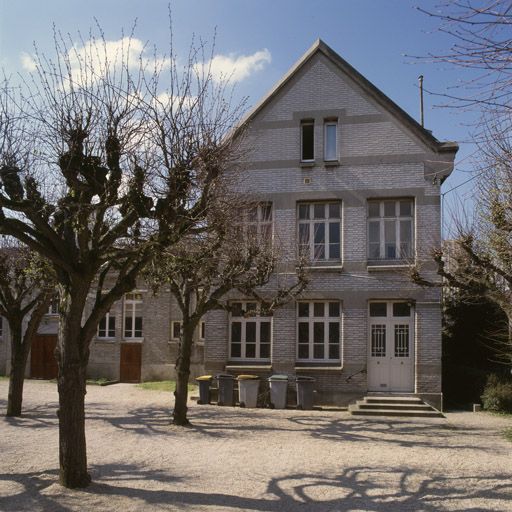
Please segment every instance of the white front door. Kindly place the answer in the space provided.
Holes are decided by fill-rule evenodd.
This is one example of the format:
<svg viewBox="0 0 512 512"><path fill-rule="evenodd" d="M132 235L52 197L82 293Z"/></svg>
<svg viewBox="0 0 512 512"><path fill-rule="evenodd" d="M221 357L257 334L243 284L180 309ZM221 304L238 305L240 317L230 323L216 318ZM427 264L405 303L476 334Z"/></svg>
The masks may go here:
<svg viewBox="0 0 512 512"><path fill-rule="evenodd" d="M413 307L407 302L389 301L391 302L370 302L369 307L369 336L368 359L368 391L409 392L414 392L414 335L413 331L414 323Z"/></svg>

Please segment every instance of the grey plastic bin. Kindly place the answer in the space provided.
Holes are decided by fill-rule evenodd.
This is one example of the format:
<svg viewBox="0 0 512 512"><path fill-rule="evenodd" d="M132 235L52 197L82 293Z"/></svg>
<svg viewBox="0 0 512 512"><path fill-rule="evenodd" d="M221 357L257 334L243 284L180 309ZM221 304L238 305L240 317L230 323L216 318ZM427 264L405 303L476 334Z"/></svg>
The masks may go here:
<svg viewBox="0 0 512 512"><path fill-rule="evenodd" d="M234 406L234 377L229 374L217 374L216 377L218 384L218 405L223 406Z"/></svg>
<svg viewBox="0 0 512 512"><path fill-rule="evenodd" d="M237 378L239 390L239 401L240 407L254 408L258 407L257 406L260 377L253 375L239 375Z"/></svg>
<svg viewBox="0 0 512 512"><path fill-rule="evenodd" d="M269 385L270 391L270 407L278 409L285 409L287 402L287 394L288 376L276 374L268 378Z"/></svg>
<svg viewBox="0 0 512 512"><path fill-rule="evenodd" d="M314 395L314 384L316 381L316 379L312 377L302 376L296 376L297 400L297 408L304 410L309 410L313 409Z"/></svg>
<svg viewBox="0 0 512 512"><path fill-rule="evenodd" d="M199 388L199 399L197 402L199 405L204 404L210 404L211 398L211 392L210 387L212 379L212 375L204 375L195 379L198 384Z"/></svg>

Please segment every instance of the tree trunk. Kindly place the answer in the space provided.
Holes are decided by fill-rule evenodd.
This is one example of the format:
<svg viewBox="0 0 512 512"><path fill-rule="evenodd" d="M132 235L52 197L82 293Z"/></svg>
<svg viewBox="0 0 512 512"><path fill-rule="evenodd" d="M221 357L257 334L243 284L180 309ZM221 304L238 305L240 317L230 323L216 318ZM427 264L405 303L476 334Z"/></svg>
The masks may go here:
<svg viewBox="0 0 512 512"><path fill-rule="evenodd" d="M190 425L187 415L188 385L190 373L190 367L191 353L193 341L194 326L185 325L184 321L183 330L176 366L176 376L175 403L173 414L173 424L181 426L186 426Z"/></svg>
<svg viewBox="0 0 512 512"><path fill-rule="evenodd" d="M59 369L59 380L58 384L59 396L59 450L60 472L60 482L64 487L74 488L85 487L90 483L91 479L87 471L87 463L84 402L85 394L85 366L79 364L75 365L66 364L64 369Z"/></svg>
<svg viewBox="0 0 512 512"><path fill-rule="evenodd" d="M23 390L26 364L28 355L28 350L24 350L22 342L22 329L20 320L18 327L10 325L11 333L11 367L9 381L9 385L7 409L6 416L11 417L16 416L20 416L22 410Z"/></svg>
<svg viewBox="0 0 512 512"><path fill-rule="evenodd" d="M86 370L88 359L88 350L82 337L81 321L87 293L85 289L74 291L73 297L68 291L61 291L59 338L57 353L59 368L58 382L59 400L59 444L60 482L64 487L75 488L85 487L90 483L91 479L87 471L87 463L84 402L86 391Z"/></svg>

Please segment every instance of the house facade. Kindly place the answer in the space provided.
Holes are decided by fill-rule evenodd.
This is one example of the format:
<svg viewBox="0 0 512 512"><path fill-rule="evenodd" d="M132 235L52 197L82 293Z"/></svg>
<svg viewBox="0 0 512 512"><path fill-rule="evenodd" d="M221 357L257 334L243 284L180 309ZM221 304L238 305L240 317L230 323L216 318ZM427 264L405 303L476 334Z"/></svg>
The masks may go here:
<svg viewBox="0 0 512 512"><path fill-rule="evenodd" d="M411 264L419 264L426 278L436 278L430 251L440 240L441 211L440 186L452 170L457 143L440 142L325 44L318 40L245 120L243 172L245 176L243 194L252 196L257 205L250 220L259 230L272 233L273 242L280 247L284 261L288 262L287 277L293 276L299 255L308 259L309 285L299 298L268 316L246 314L259 308L256 301L232 294L230 311L211 311L197 332L192 359L192 377L204 372L254 373L264 377L274 374L314 376L319 402L345 404L367 392L414 393L439 408L442 404L441 381L441 298L439 289L417 287L407 275ZM102 321L92 345L88 372L90 377L126 381L172 379L180 326L180 311L167 289L155 296L142 281L135 290L117 303ZM51 360L57 332L56 311L51 311L42 323L26 375L42 376L57 371ZM9 348L5 336L0 341L0 372L8 371ZM279 275L266 290L271 295Z"/></svg>
<svg viewBox="0 0 512 512"><path fill-rule="evenodd" d="M272 317L249 316L246 311L259 308L256 302L233 296L232 312L216 311L209 314L206 325L205 370L209 372L305 375L315 377L319 401L343 404L366 392L415 393L434 405L441 407L441 291L418 287L411 282L407 272L413 263L420 264L426 276L436 276L429 252L440 240L440 185L452 170L457 144L436 139L325 44L318 40L246 119L245 143L248 156L242 167L249 178L244 180L244 191L258 202L257 222L271 222L274 242L280 243L284 258L293 263L300 254L308 257L310 282L300 299L276 311Z"/></svg>

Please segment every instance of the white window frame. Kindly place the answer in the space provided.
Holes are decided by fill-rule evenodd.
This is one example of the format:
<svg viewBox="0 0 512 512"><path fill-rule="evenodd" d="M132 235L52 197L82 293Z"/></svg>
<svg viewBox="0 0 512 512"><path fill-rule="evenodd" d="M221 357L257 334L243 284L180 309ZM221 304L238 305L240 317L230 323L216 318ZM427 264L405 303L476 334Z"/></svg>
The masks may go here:
<svg viewBox="0 0 512 512"><path fill-rule="evenodd" d="M338 160L338 123L336 120L324 121L324 161L330 162ZM328 142L329 140L327 134L329 127L334 127L334 131L335 135L334 140L334 147L332 153L333 154L329 154Z"/></svg>
<svg viewBox="0 0 512 512"><path fill-rule="evenodd" d="M49 305L47 315L50 316L58 316L59 314L59 297L58 295L54 297L53 297Z"/></svg>
<svg viewBox="0 0 512 512"><path fill-rule="evenodd" d="M307 225L309 234L307 254L306 255L310 261L315 263L322 262L341 262L342 250L342 205L341 201L318 201L316 202L301 202L297 204L297 226L298 254L302 256L306 244L302 243L301 230L301 226ZM330 235L330 224L334 222L339 223L338 246L338 256L331 258ZM315 244L315 224L324 224L324 240L323 244ZM316 219L314 217L315 205L324 205L324 218ZM334 204L338 205L339 211L339 217L329 217L329 207ZM323 245L325 258L317 258L315 252L315 245ZM308 219L300 219L300 212L301 206L308 206Z"/></svg>
<svg viewBox="0 0 512 512"><path fill-rule="evenodd" d="M244 208L240 213L241 222L243 226L244 236L255 236L258 242L268 241L272 242L273 236L273 206L272 202L260 202L254 204L248 208ZM266 215L269 211L271 215ZM252 215L255 211L256 215Z"/></svg>
<svg viewBox="0 0 512 512"><path fill-rule="evenodd" d="M143 299L142 293L136 292L125 294L123 308L123 338L131 340L141 340L143 337L144 324L142 311ZM140 335L136 335L136 319L141 318L141 324ZM131 318L131 328L127 331L126 324L128 318ZM132 334L127 334L129 330ZM131 313L130 317L127 313Z"/></svg>
<svg viewBox="0 0 512 512"><path fill-rule="evenodd" d="M109 311L102 319L98 325L97 338L105 340L112 340L116 338L116 331L117 327L116 322L116 315ZM105 335L100 335L100 325L102 320L105 320ZM112 337L110 334L111 329L110 326L110 322L111 318L114 322L114 333Z"/></svg>
<svg viewBox="0 0 512 512"><path fill-rule="evenodd" d="M300 122L300 161L307 163L315 161L315 125L314 120L305 120ZM311 126L312 128L312 133L313 141L312 139L313 153L312 158L308 159L304 159L304 127Z"/></svg>
<svg viewBox="0 0 512 512"><path fill-rule="evenodd" d="M414 258L415 250L415 201L411 198L399 198L397 199L390 199L368 200L367 209L367 241L367 250L368 260L375 261L405 261ZM385 230L386 222L394 222L395 244L395 257L387 257L386 250ZM409 221L411 226L411 236L409 254L402 255L401 229L400 224L403 221ZM371 250L371 246L373 243L370 238L370 224L379 222L379 257L373 257ZM407 202L411 204L411 215L400 215L400 204ZM385 216L385 203L394 202L395 213L394 216ZM370 204L379 204L379 217L370 217Z"/></svg>
<svg viewBox="0 0 512 512"><path fill-rule="evenodd" d="M199 325L199 327L198 340L202 343L204 343L206 335L206 323L205 321L201 321Z"/></svg>
<svg viewBox="0 0 512 512"><path fill-rule="evenodd" d="M306 300L302 301L297 301L296 312L296 359L298 362L337 363L341 361L342 318L342 303L337 300ZM324 358L314 358L314 333L315 323L319 323L323 324L323 336L324 334L323 346ZM301 323L308 323L308 357L300 357L300 349L299 345L306 345L299 343L299 331ZM337 341L338 353L338 357L334 358L330 358L330 346L336 344L330 343L329 330L329 323L337 323L339 336ZM314 316L314 304L323 304L324 316ZM299 316L300 304L309 304L308 316ZM339 316L330 316L330 304L338 304Z"/></svg>
<svg viewBox="0 0 512 512"><path fill-rule="evenodd" d="M271 360L273 332L273 324L271 316L262 316L258 313L251 315L236 316L232 311L229 315L229 359L235 361L243 361L266 362ZM255 357L247 356L247 341L246 337L247 331L247 326L250 322L255 324ZM261 323L269 323L269 352L268 357L261 357ZM240 343L241 347L240 356L234 356L232 351L233 345L233 341L232 337L233 331L232 327L234 323L241 323L240 334ZM253 307L256 312L260 308L255 301L240 300L231 302L232 307L237 304L241 304L241 308L243 312L248 312L248 306Z"/></svg>
<svg viewBox="0 0 512 512"><path fill-rule="evenodd" d="M414 351L414 335L415 313L414 305L405 300L371 300L368 307L369 329L370 344L369 349L372 356L378 358L383 357L387 358L391 357L397 359L413 357ZM374 326L377 327L384 327L385 338L384 350L378 353L373 353L372 332ZM397 333L397 327L407 327L407 332L408 346L407 353L400 347L397 354L397 341L396 337ZM409 316L394 316L394 304L406 304L410 307ZM386 316L371 316L371 304L386 304Z"/></svg>

